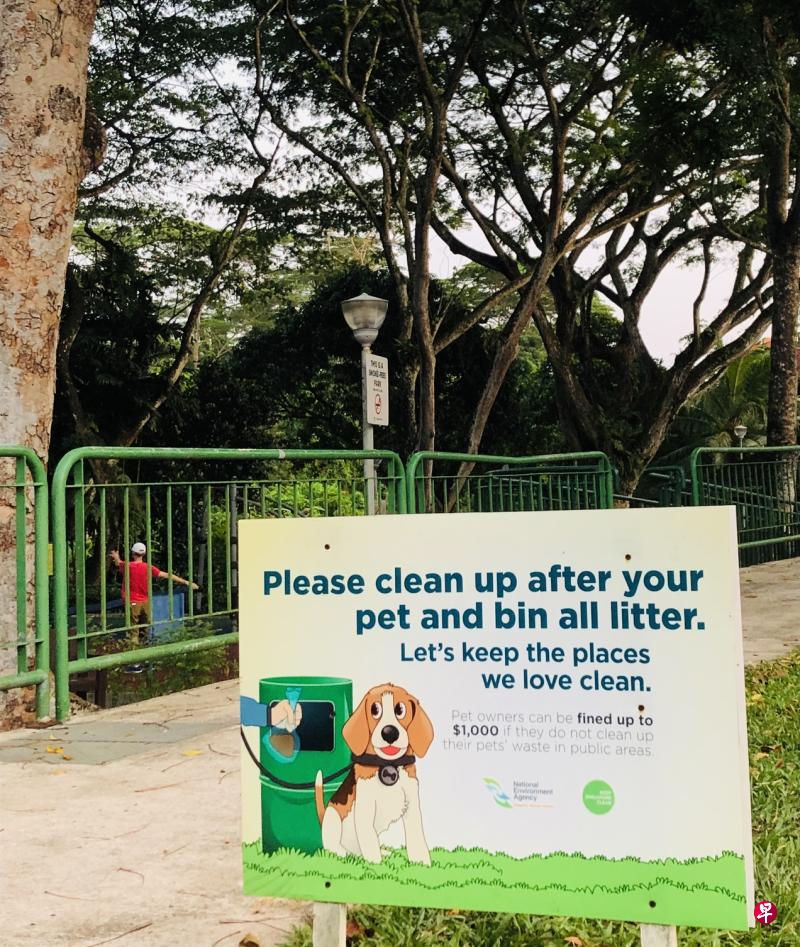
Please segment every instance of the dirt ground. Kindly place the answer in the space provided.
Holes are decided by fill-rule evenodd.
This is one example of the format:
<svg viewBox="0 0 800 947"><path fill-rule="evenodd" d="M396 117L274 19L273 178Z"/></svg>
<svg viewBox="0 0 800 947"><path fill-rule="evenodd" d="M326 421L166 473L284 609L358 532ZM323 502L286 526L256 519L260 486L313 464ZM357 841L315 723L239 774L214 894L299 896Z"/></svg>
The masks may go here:
<svg viewBox="0 0 800 947"><path fill-rule="evenodd" d="M279 945L293 925L309 913L308 904L246 897L241 895L238 681L212 685L116 709L76 715L68 726L0 733L0 946L5 947L93 947L112 942L123 947L233 947L249 933L261 947ZM800 568L792 560L741 570L746 663L775 658L800 645Z"/></svg>

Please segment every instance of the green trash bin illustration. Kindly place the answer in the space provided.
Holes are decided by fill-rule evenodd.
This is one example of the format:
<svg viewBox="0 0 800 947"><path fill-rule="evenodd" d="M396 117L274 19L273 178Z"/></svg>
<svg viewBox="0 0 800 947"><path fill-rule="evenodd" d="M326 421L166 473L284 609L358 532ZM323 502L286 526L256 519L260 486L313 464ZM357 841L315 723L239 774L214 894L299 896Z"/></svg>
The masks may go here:
<svg viewBox="0 0 800 947"><path fill-rule="evenodd" d="M342 727L353 711L352 683L351 679L335 677L283 676L263 678L259 682L259 701L242 697L241 721L243 725L257 725L259 729L259 762L261 795L262 849L266 854L287 847L313 854L322 848L321 832L315 805L314 782L318 770L323 773L325 798L329 798L341 784L350 768L352 753L342 737ZM271 713L286 700L293 711L299 706L302 715L299 725L290 731L272 723Z"/></svg>

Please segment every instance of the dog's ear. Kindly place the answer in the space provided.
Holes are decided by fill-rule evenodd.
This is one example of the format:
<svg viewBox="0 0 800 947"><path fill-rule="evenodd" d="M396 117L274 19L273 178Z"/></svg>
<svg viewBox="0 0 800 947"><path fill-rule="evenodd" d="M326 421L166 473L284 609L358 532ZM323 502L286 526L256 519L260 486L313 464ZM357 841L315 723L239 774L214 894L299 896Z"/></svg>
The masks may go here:
<svg viewBox="0 0 800 947"><path fill-rule="evenodd" d="M409 748L415 756L422 757L426 754L432 742L434 734L432 723L418 701L414 698L412 720L406 728L409 736Z"/></svg>
<svg viewBox="0 0 800 947"><path fill-rule="evenodd" d="M342 732L343 739L353 754L357 756L365 753L370 742L371 734L370 720L368 716L368 692L348 719L344 725Z"/></svg>

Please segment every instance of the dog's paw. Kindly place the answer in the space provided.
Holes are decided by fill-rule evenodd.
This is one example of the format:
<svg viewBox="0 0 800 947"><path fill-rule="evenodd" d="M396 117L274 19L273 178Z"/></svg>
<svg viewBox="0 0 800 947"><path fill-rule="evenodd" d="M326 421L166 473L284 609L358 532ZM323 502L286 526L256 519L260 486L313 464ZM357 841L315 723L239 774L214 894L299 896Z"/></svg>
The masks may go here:
<svg viewBox="0 0 800 947"><path fill-rule="evenodd" d="M430 854L427 852L423 853L417 853L414 855L409 855L409 861L413 863L422 864L426 866L430 866L431 864Z"/></svg>

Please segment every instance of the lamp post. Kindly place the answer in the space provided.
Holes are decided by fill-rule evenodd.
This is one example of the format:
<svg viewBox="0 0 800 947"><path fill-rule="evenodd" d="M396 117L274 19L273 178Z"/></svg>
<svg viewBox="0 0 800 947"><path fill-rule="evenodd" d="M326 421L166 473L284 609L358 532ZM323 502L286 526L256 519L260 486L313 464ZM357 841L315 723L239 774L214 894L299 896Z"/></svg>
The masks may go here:
<svg viewBox="0 0 800 947"><path fill-rule="evenodd" d="M362 446L365 451L373 450L373 426L369 420L367 397L368 371L372 345L385 319L389 301L363 293L358 296L343 301L341 305L344 317L356 340L361 346L362 406ZM364 473L368 515L374 515L375 509L374 460L364 460Z"/></svg>
<svg viewBox="0 0 800 947"><path fill-rule="evenodd" d="M740 423L734 426L733 431L739 442L740 452L740 460L744 459L742 451L744 437L746 436L747 430L747 426Z"/></svg>

